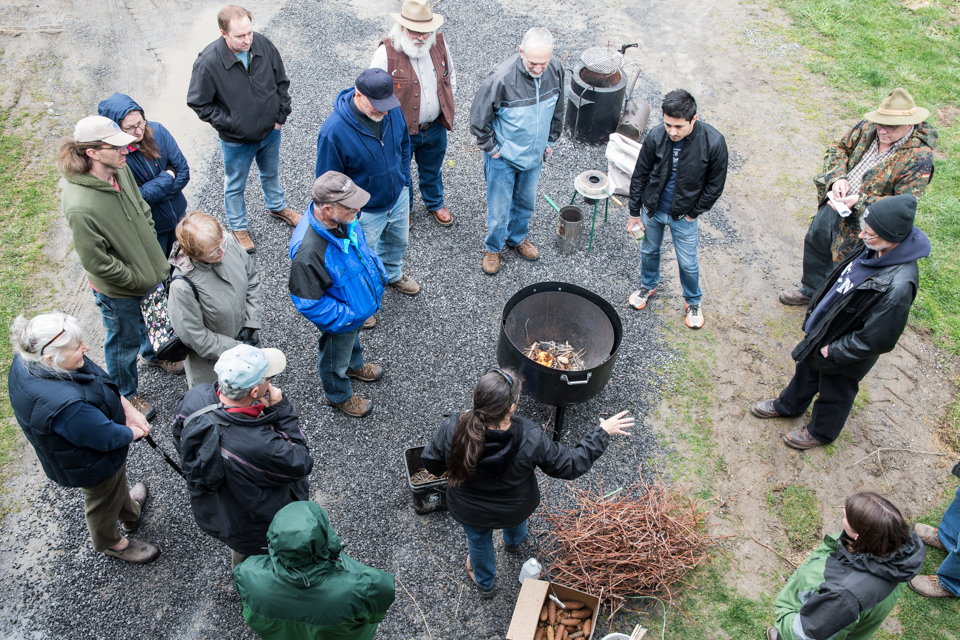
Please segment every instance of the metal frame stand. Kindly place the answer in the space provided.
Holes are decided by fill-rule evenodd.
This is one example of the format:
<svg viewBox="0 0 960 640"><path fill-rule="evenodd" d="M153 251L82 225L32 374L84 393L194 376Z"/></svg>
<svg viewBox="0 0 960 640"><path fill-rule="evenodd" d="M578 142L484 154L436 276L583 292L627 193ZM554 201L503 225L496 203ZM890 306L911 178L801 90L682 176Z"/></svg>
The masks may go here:
<svg viewBox="0 0 960 640"><path fill-rule="evenodd" d="M588 253L592 251L592 245L595 227L597 209L601 198L596 198L594 202L591 227L590 238L588 249ZM608 219L609 201L610 201L609 197L602 198L605 202L604 219L604 223L606 223ZM579 192L575 189L569 204L572 206Z"/></svg>
<svg viewBox="0 0 960 640"><path fill-rule="evenodd" d="M563 427L564 415L566 407L564 406L557 406L554 421L554 427L553 442L560 442L561 432Z"/></svg>

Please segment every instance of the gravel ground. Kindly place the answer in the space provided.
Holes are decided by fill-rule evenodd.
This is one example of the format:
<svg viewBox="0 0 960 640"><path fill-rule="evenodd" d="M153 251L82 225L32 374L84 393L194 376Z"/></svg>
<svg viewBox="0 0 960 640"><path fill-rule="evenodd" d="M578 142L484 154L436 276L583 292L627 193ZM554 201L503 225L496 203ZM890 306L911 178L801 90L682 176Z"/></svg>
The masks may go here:
<svg viewBox="0 0 960 640"><path fill-rule="evenodd" d="M352 557L397 575L397 599L378 632L381 639L504 637L519 588L516 576L524 559L537 553L533 536L517 556L499 553L498 596L482 601L462 568L467 547L461 529L446 511L420 517L414 513L402 461L404 449L426 443L444 416L468 408L473 384L485 368L494 364L500 314L506 301L520 288L539 281L563 280L592 289L615 305L622 317L625 335L611 382L595 400L568 409L563 443L573 445L602 415L628 408L639 421L631 438L619 437L579 485L632 486L639 467L662 453L645 419L658 405L662 371L681 365L664 343L656 309L682 314L675 260L668 242L664 252L663 282L651 310L636 313L625 304L628 294L639 285L639 246L622 231L624 211L612 206L608 223L599 216L593 250L561 258L555 250L555 211L539 199L529 238L542 252L540 261L531 264L508 252L496 277L488 277L480 269L486 225L482 158L467 127L471 97L494 63L515 52L522 34L536 19L507 13L495 1L446 0L444 32L453 49L458 76L456 132L451 135L445 170L446 200L456 220L450 229L437 226L417 198L405 271L422 285L422 294L411 298L388 289L376 329L361 334L367 360L385 366L385 379L373 385L358 383L355 389L375 402L374 414L362 420L350 419L325 406L316 369L318 331L294 310L287 293L289 229L266 215L254 171L247 193L257 264L263 276L264 323L262 345L283 349L289 368L277 381L299 412L315 461L311 482L312 495L327 511ZM81 493L48 483L0 532L0 551L18 553L13 575L0 589L6 604L0 610L0 634L10 638L254 638L242 619L240 602L232 590L228 550L195 526L182 482L145 443L131 448L127 477L148 482L153 490L139 537L160 543L164 554L148 567L131 566L92 552L85 527ZM304 210L314 175L316 134L335 97L365 66L389 19L363 20L331 3L290 3L262 30L281 48L292 80L293 114L284 128L281 177L291 207ZM564 136L542 173L539 193L569 202L574 176L589 168L606 170L603 149L574 144ZM142 372L141 391L157 405L154 438L170 452L171 410L186 388L185 379L148 369ZM541 24L564 32L554 51L572 67L583 49L603 40L599 31L578 30L563 22L563 1ZM194 170L195 179L206 185L192 206L222 215L220 155ZM702 229L703 246L739 242L721 202ZM553 410L525 397L519 412L545 425ZM642 77L635 94L658 106L662 87ZM569 499L563 481L543 482L545 500L558 503Z"/></svg>

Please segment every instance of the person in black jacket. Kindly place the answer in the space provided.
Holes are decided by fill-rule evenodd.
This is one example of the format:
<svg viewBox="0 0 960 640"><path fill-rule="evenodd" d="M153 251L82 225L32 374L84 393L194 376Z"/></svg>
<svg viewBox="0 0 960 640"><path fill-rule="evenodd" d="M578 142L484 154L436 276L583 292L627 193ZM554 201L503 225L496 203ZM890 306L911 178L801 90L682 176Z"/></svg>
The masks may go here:
<svg viewBox="0 0 960 640"><path fill-rule="evenodd" d="M816 394L810 424L783 436L785 443L795 449L808 449L832 442L838 437L848 417L862 380L877 362L880 355L892 351L905 327L919 284L917 260L929 256L931 245L925 234L913 225L917 202L914 196L906 194L879 199L863 212L859 237L865 246L841 262L815 293L809 304L804 324L805 337L792 353L796 366L794 377L778 398L755 404L750 410L758 418L797 417L803 415Z"/></svg>
<svg viewBox="0 0 960 640"><path fill-rule="evenodd" d="M226 177L224 191L225 213L229 227L246 252L253 253L255 248L248 231L244 193L251 163L255 159L258 167L265 204L271 215L295 228L301 215L287 206L278 176L282 126L291 112L291 101L288 91L289 83L280 54L272 42L252 29L252 13L236 5L228 5L218 12L218 22L222 37L209 45L200 53L194 64L187 97L187 105L204 121L210 123L219 134Z"/></svg>
<svg viewBox="0 0 960 640"><path fill-rule="evenodd" d="M308 475L314 465L292 404L270 380L286 368L285 354L275 349L259 349L242 343L226 351L219 358L215 367L218 378L217 384L204 383L191 388L177 404L172 435L177 451L181 452L183 430L193 414L212 405L220 405L208 414L220 425L219 446L223 463L223 481L213 493L197 487L189 487L191 505L197 524L203 531L225 543L231 549L234 568L249 556L267 553L267 531L273 518L280 509L293 501L309 499Z"/></svg>
<svg viewBox="0 0 960 640"><path fill-rule="evenodd" d="M698 120L696 100L687 91L677 89L666 94L662 106L664 123L652 129L643 143L630 184L629 213L626 230L635 234L644 233L641 251L641 288L631 294L629 304L637 309L643 309L660 281L660 256L665 227L669 226L678 262L680 281L685 302L687 327L700 329L705 321L700 306L702 294L699 284L699 268L697 259L698 217L712 208L723 192L727 172L728 154L725 139L715 128Z"/></svg>
<svg viewBox="0 0 960 640"><path fill-rule="evenodd" d="M126 561L141 564L153 561L161 553L157 545L124 537L139 529L142 510L148 496L148 487L142 482L128 489L125 464L130 443L148 436L150 423L120 392L106 372L85 356L88 349L77 319L63 313L46 313L29 320L20 315L11 327L10 338L16 353L8 375L8 390L16 418L29 442L33 445L45 474L60 486L82 488L87 527L95 550Z"/></svg>
<svg viewBox="0 0 960 640"><path fill-rule="evenodd" d="M610 434L631 435L624 430L634 424L633 418L626 418L626 410L603 421L571 450L554 441L535 423L515 415L522 390L522 377L510 368L492 370L480 378L473 392L473 409L447 419L421 454L426 470L438 476L448 472L447 506L466 533L469 553L466 564L469 575L477 585L483 598L492 598L495 594L495 554L492 538L492 529L502 529L507 552L517 553L527 534L527 519L539 506L540 496L535 470L537 466L550 477L571 480L585 474L608 446Z"/></svg>

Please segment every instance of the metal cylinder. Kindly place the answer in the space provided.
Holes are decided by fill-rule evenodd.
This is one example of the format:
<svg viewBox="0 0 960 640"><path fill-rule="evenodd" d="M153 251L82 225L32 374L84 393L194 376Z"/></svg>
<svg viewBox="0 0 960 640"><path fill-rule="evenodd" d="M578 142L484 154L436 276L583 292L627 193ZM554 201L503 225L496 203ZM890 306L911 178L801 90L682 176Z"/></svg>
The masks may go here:
<svg viewBox="0 0 960 640"><path fill-rule="evenodd" d="M558 216L557 237L557 242L558 252L562 255L570 255L574 253L578 250L582 234L584 214L580 208L576 206L564 206L560 211Z"/></svg>
<svg viewBox="0 0 960 640"><path fill-rule="evenodd" d="M570 84L566 88L566 99L565 124L574 139L589 144L605 144L608 140L609 134L615 130L619 123L627 87L627 77L623 74L619 74L619 79L613 86L599 87L588 84L581 76L582 64L570 75Z"/></svg>

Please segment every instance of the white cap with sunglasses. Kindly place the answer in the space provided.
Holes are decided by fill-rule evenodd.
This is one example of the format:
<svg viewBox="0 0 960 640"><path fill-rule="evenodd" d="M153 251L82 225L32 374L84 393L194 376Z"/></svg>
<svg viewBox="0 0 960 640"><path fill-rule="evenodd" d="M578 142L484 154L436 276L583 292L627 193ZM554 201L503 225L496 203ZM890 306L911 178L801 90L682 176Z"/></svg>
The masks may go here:
<svg viewBox="0 0 960 640"><path fill-rule="evenodd" d="M136 137L123 132L114 120L101 116L92 116L81 119L76 125L73 138L76 143L85 143L100 142L118 147L128 145L136 140Z"/></svg>

